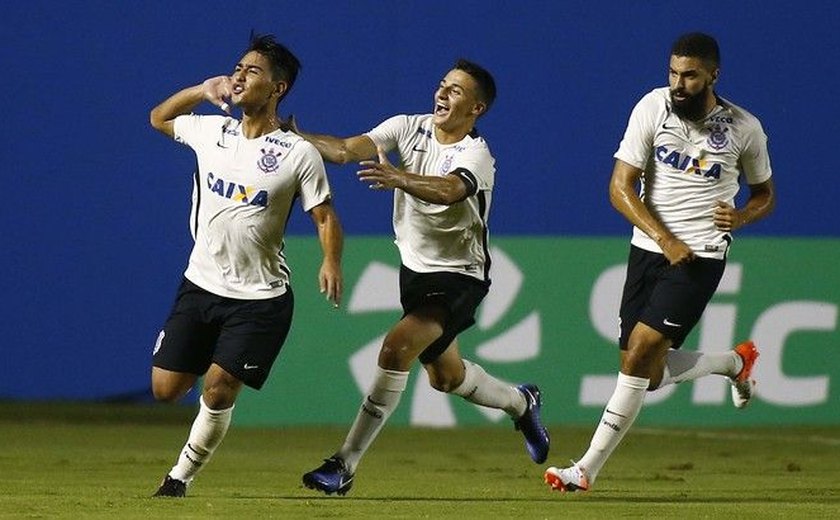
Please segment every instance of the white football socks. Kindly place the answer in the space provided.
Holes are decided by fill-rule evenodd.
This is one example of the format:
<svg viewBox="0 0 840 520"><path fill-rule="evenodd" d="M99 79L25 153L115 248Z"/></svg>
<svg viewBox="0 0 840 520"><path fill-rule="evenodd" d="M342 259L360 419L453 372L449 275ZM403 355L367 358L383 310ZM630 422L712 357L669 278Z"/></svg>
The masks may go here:
<svg viewBox="0 0 840 520"><path fill-rule="evenodd" d="M514 386L501 381L490 375L480 366L465 359L463 363L465 368L465 378L459 386L451 391L451 393L462 397L466 400L478 405L504 410L510 416L516 418L521 417L526 411L527 403L524 396Z"/></svg>
<svg viewBox="0 0 840 520"><path fill-rule="evenodd" d="M662 380L657 388L686 381L694 380L707 375L716 374L732 377L740 371L743 363L739 355L733 351L714 353L702 353L690 351L672 350L667 352Z"/></svg>
<svg viewBox="0 0 840 520"><path fill-rule="evenodd" d="M577 463L579 467L583 468L589 480L590 485L594 483L598 473L633 423L642 407L649 383L649 379L631 376L619 373L615 390L607 404L601 419L593 435L589 448L583 456Z"/></svg>
<svg viewBox="0 0 840 520"><path fill-rule="evenodd" d="M396 408L406 387L409 372L386 370L377 366L374 380L370 393L365 398L341 449L337 453L344 461L346 466L350 472L354 472L361 458L378 435L388 418Z"/></svg>
<svg viewBox="0 0 840 520"><path fill-rule="evenodd" d="M169 472L169 476L189 484L199 471L211 458L215 450L220 444L225 436L231 421L233 407L221 410L212 410L205 404L203 397L199 397L200 409L192 425L188 439L183 448L176 464Z"/></svg>

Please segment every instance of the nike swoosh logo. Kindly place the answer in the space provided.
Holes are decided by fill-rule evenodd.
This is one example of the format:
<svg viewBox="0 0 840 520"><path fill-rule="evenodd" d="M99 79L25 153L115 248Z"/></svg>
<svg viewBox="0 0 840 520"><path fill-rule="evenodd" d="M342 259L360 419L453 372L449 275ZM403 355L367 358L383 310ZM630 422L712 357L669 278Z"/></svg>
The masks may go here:
<svg viewBox="0 0 840 520"><path fill-rule="evenodd" d="M251 365L246 363L243 367L245 370L249 370L259 368L259 366L257 365Z"/></svg>
<svg viewBox="0 0 840 520"><path fill-rule="evenodd" d="M416 145L415 144L412 148L413 151L421 153L424 153L428 150L420 148Z"/></svg>
<svg viewBox="0 0 840 520"><path fill-rule="evenodd" d="M677 129L680 127L676 126L669 126L665 123L663 123L662 128L668 130L673 129Z"/></svg>
<svg viewBox="0 0 840 520"><path fill-rule="evenodd" d="M674 327L682 327L682 325L670 321L670 320L666 318L663 320L663 324L667 326Z"/></svg>

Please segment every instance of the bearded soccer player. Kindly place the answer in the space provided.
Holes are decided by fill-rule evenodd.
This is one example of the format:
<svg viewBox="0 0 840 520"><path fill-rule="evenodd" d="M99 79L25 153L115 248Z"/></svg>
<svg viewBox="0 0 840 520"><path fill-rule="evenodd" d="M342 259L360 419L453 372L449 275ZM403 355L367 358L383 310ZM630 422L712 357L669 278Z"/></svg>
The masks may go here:
<svg viewBox="0 0 840 520"><path fill-rule="evenodd" d="M194 150L197 160L191 224L194 244L175 304L154 348L151 386L156 400L177 401L203 376L200 408L176 464L170 469L154 496L183 497L198 471L207 464L227 432L236 398L244 385L259 390L264 384L289 332L294 304L289 268L285 260L283 239L287 220L296 197L315 223L324 257L318 274L321 292L337 307L342 291L341 265L342 230L331 204L330 189L321 157L315 147L297 135L282 128L277 113L278 105L295 83L300 66L298 59L272 36L252 36L250 45L229 76L218 76L178 92L153 109L150 116L152 127ZM229 113L232 105L242 111L241 119L220 115L195 115L190 112L205 100Z"/></svg>
<svg viewBox="0 0 840 520"><path fill-rule="evenodd" d="M592 486L606 461L637 417L647 391L713 374L725 376L731 384L733 404L742 409L751 399L754 382L750 376L759 352L750 340L719 353L701 353L678 350L689 333L699 320L723 274L734 231L771 213L775 200L766 136L758 119L744 109L717 95L714 90L720 74L720 56L717 41L707 34L693 33L678 38L671 50L668 88L653 89L636 104L618 151L609 189L611 203L634 227L626 279L620 309L620 370L615 388L585 454L569 468L549 467L544 480L556 491L585 491ZM734 206L740 178L744 178L749 190L748 200L740 209Z"/></svg>

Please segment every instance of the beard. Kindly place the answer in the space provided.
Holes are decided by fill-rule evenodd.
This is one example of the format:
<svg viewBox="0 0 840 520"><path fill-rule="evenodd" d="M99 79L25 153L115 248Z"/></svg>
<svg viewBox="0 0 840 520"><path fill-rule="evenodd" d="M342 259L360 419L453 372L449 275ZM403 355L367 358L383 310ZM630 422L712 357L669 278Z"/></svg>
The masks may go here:
<svg viewBox="0 0 840 520"><path fill-rule="evenodd" d="M684 99L679 101L673 98L675 93L686 95L685 91L681 89L671 89L670 95L673 111L678 117L692 121L696 121L702 118L706 115L706 109L705 102L711 85L706 84L703 89L695 94L689 95Z"/></svg>

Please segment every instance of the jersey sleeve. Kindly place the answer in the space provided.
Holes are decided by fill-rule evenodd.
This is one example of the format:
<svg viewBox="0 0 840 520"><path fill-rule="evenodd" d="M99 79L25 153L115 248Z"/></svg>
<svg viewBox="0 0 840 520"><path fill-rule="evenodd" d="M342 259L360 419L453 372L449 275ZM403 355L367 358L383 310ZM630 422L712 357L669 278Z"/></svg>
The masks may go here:
<svg viewBox="0 0 840 520"><path fill-rule="evenodd" d="M200 116L193 114L184 114L176 117L173 122L174 134L175 141L186 145L191 146L195 138L200 132L201 125Z"/></svg>
<svg viewBox="0 0 840 520"><path fill-rule="evenodd" d="M464 152L454 163L452 169L449 173L458 176L462 180L467 188L467 196L471 196L480 190L491 190L494 184L495 170L495 161L486 145L482 142L479 146L474 147Z"/></svg>
<svg viewBox="0 0 840 520"><path fill-rule="evenodd" d="M651 92L642 98L636 105L632 111L622 140L614 157L639 169L644 169L649 158L654 140L658 116L658 103L655 93Z"/></svg>
<svg viewBox="0 0 840 520"><path fill-rule="evenodd" d="M301 205L304 211L308 211L329 199L331 195L329 183L326 174L323 159L315 147L306 141L301 140L295 146L299 158L296 170L298 174L298 190Z"/></svg>
<svg viewBox="0 0 840 520"><path fill-rule="evenodd" d="M200 148L205 143L209 142L214 143L219 140L227 119L234 120L223 116L210 116L191 114L186 114L175 117L173 124L175 141L186 145L194 149Z"/></svg>
<svg viewBox="0 0 840 520"><path fill-rule="evenodd" d="M747 132L744 139L744 145L739 160L739 166L748 184L758 184L767 181L772 175L767 142L767 137L759 121L756 119Z"/></svg>
<svg viewBox="0 0 840 520"><path fill-rule="evenodd" d="M406 132L409 127L409 118L405 115L397 115L386 120L365 134L371 139L378 148L381 148L387 152L393 150L401 139L405 137Z"/></svg>

